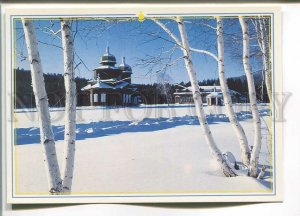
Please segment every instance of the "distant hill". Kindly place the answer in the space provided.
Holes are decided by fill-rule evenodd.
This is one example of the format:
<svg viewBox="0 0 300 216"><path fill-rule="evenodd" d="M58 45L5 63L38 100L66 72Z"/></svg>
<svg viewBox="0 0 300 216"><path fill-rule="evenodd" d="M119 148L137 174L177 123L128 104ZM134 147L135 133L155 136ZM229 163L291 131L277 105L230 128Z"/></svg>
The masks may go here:
<svg viewBox="0 0 300 216"><path fill-rule="evenodd" d="M261 85L261 84L263 80L263 76L261 71L256 71L258 72L254 72L253 74L255 85ZM231 78L233 79L237 79L246 80L246 75L241 75L243 76L233 77Z"/></svg>
<svg viewBox="0 0 300 216"><path fill-rule="evenodd" d="M269 102L265 82L263 82L263 75L261 71L258 71L253 73L254 80L256 91L256 93L258 101L265 102ZM242 92L244 92L244 96L248 96L248 92L247 81L246 75L241 75L243 76L233 77L228 79L228 84L230 87L230 82L235 80L238 83L242 82L243 84L246 88L241 87L243 88Z"/></svg>

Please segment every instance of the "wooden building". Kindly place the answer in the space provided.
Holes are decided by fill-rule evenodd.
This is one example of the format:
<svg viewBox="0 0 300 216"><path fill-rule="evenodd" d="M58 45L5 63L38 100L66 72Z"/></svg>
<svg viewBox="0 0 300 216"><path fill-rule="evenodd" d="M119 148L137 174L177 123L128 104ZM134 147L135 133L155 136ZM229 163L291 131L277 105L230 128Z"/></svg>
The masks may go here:
<svg viewBox="0 0 300 216"><path fill-rule="evenodd" d="M107 46L105 54L101 56L100 61L100 66L94 69L94 78L88 81L88 85L82 88L81 90L88 93L89 97L90 106L99 105L118 106L135 105L141 103L141 98L136 89L131 83L132 68L125 62L125 57L122 58L122 62L119 66L115 66L117 62L115 56L111 54Z"/></svg>
<svg viewBox="0 0 300 216"><path fill-rule="evenodd" d="M207 103L207 105L223 105L223 94L220 86L200 86L199 88L201 96L202 101L203 103ZM182 104L194 103L193 97L192 94L192 88L190 87L186 87L178 85L179 88L177 88L175 94L174 92L175 99L175 103ZM231 90L229 90L232 100L233 103L237 102L241 102L240 101L241 94L235 91Z"/></svg>

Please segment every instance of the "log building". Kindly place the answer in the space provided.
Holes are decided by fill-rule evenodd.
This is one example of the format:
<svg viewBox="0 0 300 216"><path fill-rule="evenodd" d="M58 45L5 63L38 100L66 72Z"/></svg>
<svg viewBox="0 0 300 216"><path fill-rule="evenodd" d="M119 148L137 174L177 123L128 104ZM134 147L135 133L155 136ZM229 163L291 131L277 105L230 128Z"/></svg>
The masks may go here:
<svg viewBox="0 0 300 216"><path fill-rule="evenodd" d="M94 78L88 81L88 85L82 88L81 90L89 94L89 101L91 106L97 105L118 106L136 105L141 103L141 98L136 89L131 83L132 68L125 61L125 57L122 58L122 63L118 66L116 66L116 59L114 55L110 53L108 46L106 49L106 53L100 57L100 66L94 69Z"/></svg>

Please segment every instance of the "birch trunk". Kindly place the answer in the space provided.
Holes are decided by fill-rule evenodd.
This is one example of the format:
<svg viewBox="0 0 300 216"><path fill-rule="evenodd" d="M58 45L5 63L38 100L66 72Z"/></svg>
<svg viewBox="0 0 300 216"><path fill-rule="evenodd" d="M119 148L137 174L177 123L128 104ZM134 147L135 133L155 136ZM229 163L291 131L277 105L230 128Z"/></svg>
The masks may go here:
<svg viewBox="0 0 300 216"><path fill-rule="evenodd" d="M248 87L250 103L251 110L253 118L254 130L254 143L253 148L251 154L249 170L249 175L253 177L257 177L258 165L259 159L259 155L261 148L261 123L257 105L255 85L254 82L253 74L250 65L250 56L249 54L250 50L249 41L249 37L248 24L247 24L242 16L239 16L239 19L242 30L243 36L243 62L244 70L246 75Z"/></svg>
<svg viewBox="0 0 300 216"><path fill-rule="evenodd" d="M39 119L40 131L40 135L41 143L43 147L44 160L47 171L49 189L50 193L56 193L62 191L62 184L55 146L54 135L52 130L49 110L47 94L45 88L42 65L38 49L38 43L35 32L34 26L32 20L22 18L22 23L23 25L25 38L28 51L28 57L30 64L33 90L35 97L37 111Z"/></svg>
<svg viewBox="0 0 300 216"><path fill-rule="evenodd" d="M264 18L260 18L258 22L259 24L259 37L261 40L261 48L262 54L263 66L265 77L265 82L270 103L272 103L272 80L270 64L270 57L268 53L268 41L266 31L266 27L264 22L262 19Z"/></svg>
<svg viewBox="0 0 300 216"><path fill-rule="evenodd" d="M221 168L225 176L232 177L237 175L233 170L228 164L228 163L217 146L213 138L212 134L208 125L204 111L201 97L195 70L194 69L190 48L184 24L181 18L177 17L176 19L181 38L181 45L180 47L184 55L184 60L185 64L191 84L195 106L196 112L203 131L205 136L206 141L208 144L213 155L217 161Z"/></svg>
<svg viewBox="0 0 300 216"><path fill-rule="evenodd" d="M64 81L66 94L65 107L65 132L64 136L65 144L63 170L63 192L67 193L71 192L73 175L74 169L75 149L76 131L76 88L74 68L74 61L73 38L71 28L71 20L61 20L62 45L63 49L64 65Z"/></svg>
<svg viewBox="0 0 300 216"><path fill-rule="evenodd" d="M233 109L232 105L232 101L231 97L227 83L227 80L225 76L224 57L224 50L223 33L223 29L222 20L219 16L215 19L217 19L217 34L218 56L218 69L219 77L221 88L223 95L225 108L226 108L229 119L232 126L235 131L240 143L241 153L242 163L247 166L249 165L250 154L250 150L248 144L247 138L244 131L237 118Z"/></svg>

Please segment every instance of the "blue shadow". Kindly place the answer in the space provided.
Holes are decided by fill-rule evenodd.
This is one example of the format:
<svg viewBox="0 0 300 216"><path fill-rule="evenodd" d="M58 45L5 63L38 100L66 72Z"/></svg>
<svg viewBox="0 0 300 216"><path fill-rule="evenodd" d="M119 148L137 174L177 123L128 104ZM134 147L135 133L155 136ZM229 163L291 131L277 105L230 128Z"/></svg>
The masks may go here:
<svg viewBox="0 0 300 216"><path fill-rule="evenodd" d="M150 132L172 128L179 126L188 125L199 125L199 122L196 116L190 116L186 115L186 116L170 118L146 118L141 121L137 122L127 121L111 121L95 122L79 124L76 125L76 140L81 140L119 134L129 132ZM16 145L35 144L40 144L40 133L39 128L35 127L29 128L15 128L16 136ZM223 114L212 114L206 116L208 124L214 124L226 122L229 122L229 119ZM53 126L53 131L55 135L55 140L59 141L64 139L64 126ZM251 112L242 111L237 113L236 114L239 121L247 120L252 118ZM259 111L261 116L265 116L269 115L269 109Z"/></svg>

